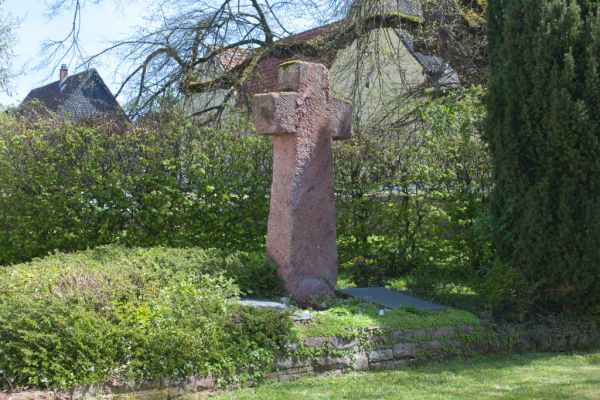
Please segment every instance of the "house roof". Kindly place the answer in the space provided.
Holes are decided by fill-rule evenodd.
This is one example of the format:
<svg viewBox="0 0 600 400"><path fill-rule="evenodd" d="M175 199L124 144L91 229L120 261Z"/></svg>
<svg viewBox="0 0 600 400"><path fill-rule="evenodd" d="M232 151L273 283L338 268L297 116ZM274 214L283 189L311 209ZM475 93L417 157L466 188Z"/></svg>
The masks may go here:
<svg viewBox="0 0 600 400"><path fill-rule="evenodd" d="M61 85L59 80L47 85L31 90L24 100L22 105L37 101L46 107L50 111L63 115L69 115L76 118L87 117L100 113L113 114L118 114L120 118L126 115L98 73L94 68L86 71L67 77Z"/></svg>
<svg viewBox="0 0 600 400"><path fill-rule="evenodd" d="M424 17L422 5L422 0L380 0L379 4L370 3L372 2L366 3L366 8L357 8L354 2L350 10L350 14L359 10L365 16L371 16L383 13L398 13L405 16L416 18L422 20Z"/></svg>
<svg viewBox="0 0 600 400"><path fill-rule="evenodd" d="M436 79L438 85L444 88L460 87L460 80L455 70L440 57L426 54L415 50L413 39L409 32L402 30L396 30L396 33L402 41L404 45L408 50L424 69L428 75Z"/></svg>
<svg viewBox="0 0 600 400"><path fill-rule="evenodd" d="M277 90L277 81L279 64L298 59L297 55L290 57L272 57L264 60L259 63L257 72L255 74L246 85L246 90L250 93L268 92ZM326 36L328 34L340 24L338 22L314 28L282 39L278 43L291 43L304 42ZM301 56L302 61L321 63L328 65L331 54L324 54L316 57Z"/></svg>
<svg viewBox="0 0 600 400"><path fill-rule="evenodd" d="M430 77L436 80L437 84L445 88L456 87L460 85L460 80L457 73L440 57L422 53L415 50L413 40L411 36L407 31L401 30L396 30L396 34L400 37L405 46ZM277 90L277 78L279 65L285 62L298 59L298 57L281 58L273 57L261 61L258 67L258 71L245 87L249 93L269 92ZM324 37L339 25L339 22L315 28L280 40L281 43L292 43L313 40L320 37ZM302 61L322 63L329 67L334 55L330 54L324 54L317 57L311 57L301 56ZM401 0L397 2L393 0L395 4L409 4L410 0ZM392 0L387 1L391 4Z"/></svg>
<svg viewBox="0 0 600 400"><path fill-rule="evenodd" d="M423 15L422 0L384 0L383 11L387 13L396 12L400 13L407 16L416 17L422 19Z"/></svg>
<svg viewBox="0 0 600 400"><path fill-rule="evenodd" d="M232 48L224 50L218 53L215 57L219 64L225 71L229 71L242 62L252 53L252 49L238 48ZM214 46L211 50L217 49Z"/></svg>

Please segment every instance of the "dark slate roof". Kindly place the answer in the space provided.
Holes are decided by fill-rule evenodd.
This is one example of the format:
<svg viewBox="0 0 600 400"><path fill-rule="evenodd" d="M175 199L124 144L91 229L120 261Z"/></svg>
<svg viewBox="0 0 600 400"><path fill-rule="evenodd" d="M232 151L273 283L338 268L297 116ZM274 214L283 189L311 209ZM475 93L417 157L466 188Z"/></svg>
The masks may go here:
<svg viewBox="0 0 600 400"><path fill-rule="evenodd" d="M455 70L441 58L437 56L427 55L415 50L412 36L407 31L401 30L396 30L397 35L399 36L405 46L413 56L421 65L430 77L437 81L437 85L446 88L451 88L460 86L460 80Z"/></svg>
<svg viewBox="0 0 600 400"><path fill-rule="evenodd" d="M407 16L416 17L422 19L423 17L422 0L383 0L383 11L387 13L393 12L397 12Z"/></svg>
<svg viewBox="0 0 600 400"><path fill-rule="evenodd" d="M100 114L108 115L122 119L126 118L124 112L98 73L94 68L68 77L66 78L62 85L57 81L31 91L24 100L21 106L37 101L53 112L74 119L89 117Z"/></svg>
<svg viewBox="0 0 600 400"><path fill-rule="evenodd" d="M364 9L361 9L361 13L366 14L365 16L370 16L382 13L398 13L405 16L416 18L422 20L424 17L422 5L422 0L379 0L379 4L372 3L370 2L366 4ZM350 14L360 9L354 3L353 4L350 10Z"/></svg>

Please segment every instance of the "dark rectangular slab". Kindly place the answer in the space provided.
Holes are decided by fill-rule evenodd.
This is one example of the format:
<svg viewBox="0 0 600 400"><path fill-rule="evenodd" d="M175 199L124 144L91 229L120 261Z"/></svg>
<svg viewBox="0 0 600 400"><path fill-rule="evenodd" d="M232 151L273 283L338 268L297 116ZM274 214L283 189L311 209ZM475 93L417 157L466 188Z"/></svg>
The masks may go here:
<svg viewBox="0 0 600 400"><path fill-rule="evenodd" d="M389 308L404 307L411 307L420 310L427 310L440 309L446 307L441 305L424 300L396 291L381 287L371 287L369 288L354 288L338 290L338 292L349 296L375 304Z"/></svg>

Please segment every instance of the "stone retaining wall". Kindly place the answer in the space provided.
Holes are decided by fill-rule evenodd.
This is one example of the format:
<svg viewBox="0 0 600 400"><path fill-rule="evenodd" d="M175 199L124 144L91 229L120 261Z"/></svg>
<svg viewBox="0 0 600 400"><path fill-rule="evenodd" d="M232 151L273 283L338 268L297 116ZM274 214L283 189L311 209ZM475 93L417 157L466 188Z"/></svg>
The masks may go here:
<svg viewBox="0 0 600 400"><path fill-rule="evenodd" d="M407 329L385 334L379 329L375 327L366 331L361 335L349 337L313 337L304 339L301 343L296 342L287 344L290 356L279 359L273 372L266 377L271 380L286 381L308 375L340 375L346 372L398 368L407 366L417 361L424 361L467 351L473 345L460 339L476 330L473 326L465 326L461 328L446 327L426 329ZM106 399L129 398L155 400L170 398L187 393L218 390L216 383L212 378L193 377L185 380L167 379L143 382L113 382L109 384L84 386L69 390L52 392L48 391L26 392L10 394L0 394L0 400L45 400L68 399ZM131 396L122 397L127 394Z"/></svg>
<svg viewBox="0 0 600 400"><path fill-rule="evenodd" d="M395 369L405 367L419 361L431 360L472 351L476 348L482 349L482 343L468 343L461 338L475 331L475 326L465 326L460 328L446 327L427 329L415 329L399 330L385 335L375 329L364 338L317 337L306 338L302 344L290 344L290 356L278 360L275 372L268 377L280 381L286 381L307 375L321 374L326 375L339 375L345 372L384 369ZM309 356L298 357L298 352L300 345L303 349L299 352Z"/></svg>
<svg viewBox="0 0 600 400"><path fill-rule="evenodd" d="M304 339L301 343L289 343L287 351L290 356L279 359L273 372L266 378L278 381L286 381L308 375L340 375L344 372L401 368L412 364L460 354L478 354L509 350L531 350L556 352L582 350L600 347L600 325L570 323L566 325L559 321L539 324L504 325L484 328L484 332L476 332L475 326L442 327L427 329L407 329L386 333L375 327L355 336L343 337L313 337ZM6 394L0 392L0 400L108 399L162 400L193 392L213 392L219 389L214 379L203 377L193 377L184 380L170 379L142 382L113 382L109 384L84 386L72 389L53 392L43 391Z"/></svg>

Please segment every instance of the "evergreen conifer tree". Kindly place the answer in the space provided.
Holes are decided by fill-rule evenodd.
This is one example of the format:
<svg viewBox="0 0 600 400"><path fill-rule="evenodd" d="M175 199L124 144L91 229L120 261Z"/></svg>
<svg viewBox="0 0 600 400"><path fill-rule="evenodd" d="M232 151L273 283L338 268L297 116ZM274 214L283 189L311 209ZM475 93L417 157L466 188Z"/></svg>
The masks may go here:
<svg viewBox="0 0 600 400"><path fill-rule="evenodd" d="M600 25L599 2L594 0L488 0L490 75L486 135L494 163L493 224L497 248L502 259L520 271L528 293L520 294L529 301L533 312L600 313Z"/></svg>

